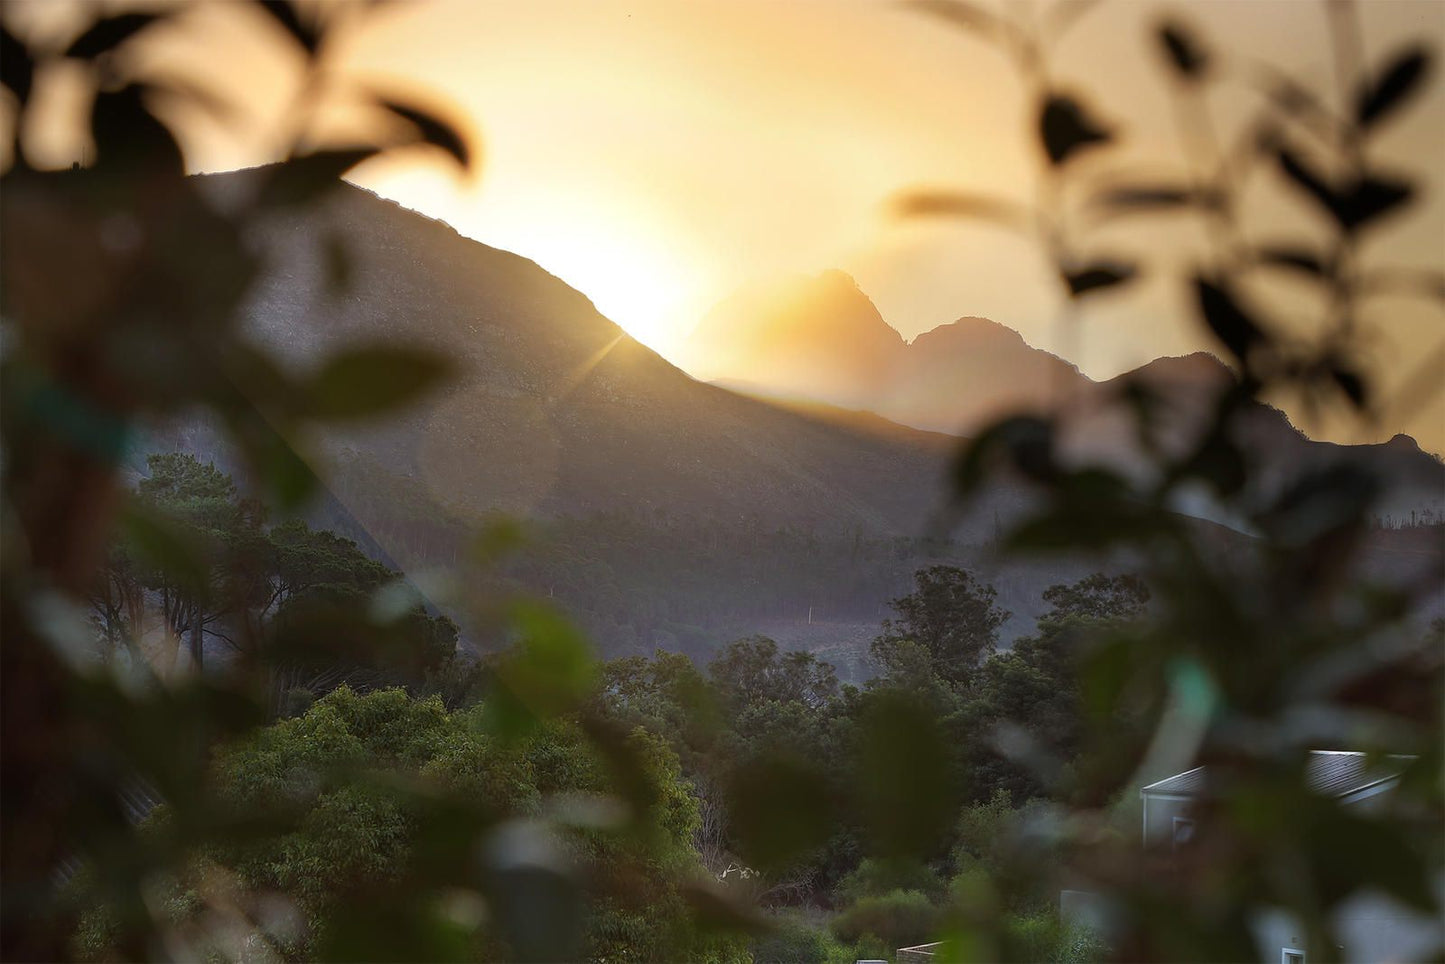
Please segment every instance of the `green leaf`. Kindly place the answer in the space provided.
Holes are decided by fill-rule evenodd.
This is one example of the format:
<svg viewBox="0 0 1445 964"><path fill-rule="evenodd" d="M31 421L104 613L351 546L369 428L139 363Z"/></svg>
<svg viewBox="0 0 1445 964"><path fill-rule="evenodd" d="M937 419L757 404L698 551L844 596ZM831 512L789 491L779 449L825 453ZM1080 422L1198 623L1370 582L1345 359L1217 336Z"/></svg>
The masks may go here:
<svg viewBox="0 0 1445 964"><path fill-rule="evenodd" d="M1356 105L1356 118L1361 128L1368 129L1405 103L1411 94L1416 91L1427 74L1431 61L1431 51L1421 46L1413 46L1397 54L1377 82L1363 84L1357 96Z"/></svg>
<svg viewBox="0 0 1445 964"><path fill-rule="evenodd" d="M826 789L825 774L806 761L795 756L774 753L761 756L739 766L729 786L728 807L740 854L751 866L764 871L781 870L825 844L831 832L833 806Z"/></svg>
<svg viewBox="0 0 1445 964"><path fill-rule="evenodd" d="M373 416L400 408L439 386L454 370L453 364L436 353L414 347L395 345L372 345L342 350L329 359L307 387L312 405L310 414L321 419L335 419Z"/></svg>
<svg viewBox="0 0 1445 964"><path fill-rule="evenodd" d="M68 58L93 59L119 46L164 16L160 14L144 13L125 13L101 18L71 43L63 55Z"/></svg>
<svg viewBox="0 0 1445 964"><path fill-rule="evenodd" d="M1039 114L1039 135L1050 163L1055 166L1061 165L1081 151L1108 143L1114 138L1112 132L1094 119L1078 100L1069 95L1054 93L1046 98Z"/></svg>
<svg viewBox="0 0 1445 964"><path fill-rule="evenodd" d="M386 97L381 97L380 102L385 108L415 126L422 140L447 152L464 168L470 167L472 150L454 125L439 118L428 110L401 103Z"/></svg>

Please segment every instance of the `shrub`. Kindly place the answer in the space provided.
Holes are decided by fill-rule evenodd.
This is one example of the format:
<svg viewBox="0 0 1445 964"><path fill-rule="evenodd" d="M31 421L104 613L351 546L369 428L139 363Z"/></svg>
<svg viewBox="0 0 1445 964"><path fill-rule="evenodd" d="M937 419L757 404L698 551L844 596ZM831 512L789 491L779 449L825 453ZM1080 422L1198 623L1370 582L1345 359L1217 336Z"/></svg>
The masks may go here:
<svg viewBox="0 0 1445 964"><path fill-rule="evenodd" d="M922 862L908 859L890 860L867 858L839 882L835 890L835 900L840 907L852 904L866 897L879 896L896 890L920 891L928 895L931 900L939 901L945 892L945 883L938 873Z"/></svg>
<svg viewBox="0 0 1445 964"><path fill-rule="evenodd" d="M883 895L867 897L860 899L836 917L832 924L833 931L843 941L854 942L868 934L881 939L890 951L899 947L926 942L936 937L940 922L940 912L926 894L920 891L895 890Z"/></svg>

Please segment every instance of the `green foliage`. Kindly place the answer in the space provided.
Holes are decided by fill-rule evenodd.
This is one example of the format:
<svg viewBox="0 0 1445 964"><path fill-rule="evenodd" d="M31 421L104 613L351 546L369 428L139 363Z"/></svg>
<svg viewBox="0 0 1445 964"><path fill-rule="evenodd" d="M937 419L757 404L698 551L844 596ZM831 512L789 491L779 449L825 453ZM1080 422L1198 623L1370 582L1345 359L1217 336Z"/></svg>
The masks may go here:
<svg viewBox="0 0 1445 964"><path fill-rule="evenodd" d="M882 635L872 644L874 658L890 669L904 660L898 651L900 644L910 641L924 648L939 678L958 684L966 683L982 661L992 654L997 644L998 627L1009 618L1009 613L994 606L996 590L979 582L967 571L952 566L933 566L915 573L915 591L892 602L897 619L884 623Z"/></svg>
<svg viewBox="0 0 1445 964"><path fill-rule="evenodd" d="M924 892L917 891L895 890L885 894L862 898L840 913L831 924L832 930L842 941L853 942L870 935L881 940L886 947L896 948L928 942L937 935L943 918L941 912Z"/></svg>
<svg viewBox="0 0 1445 964"><path fill-rule="evenodd" d="M933 868L915 859L879 859L870 857L861 861L858 866L840 881L834 891L835 902L846 906L868 896L880 896L895 890L915 891L924 893L937 903L944 896L945 882Z"/></svg>

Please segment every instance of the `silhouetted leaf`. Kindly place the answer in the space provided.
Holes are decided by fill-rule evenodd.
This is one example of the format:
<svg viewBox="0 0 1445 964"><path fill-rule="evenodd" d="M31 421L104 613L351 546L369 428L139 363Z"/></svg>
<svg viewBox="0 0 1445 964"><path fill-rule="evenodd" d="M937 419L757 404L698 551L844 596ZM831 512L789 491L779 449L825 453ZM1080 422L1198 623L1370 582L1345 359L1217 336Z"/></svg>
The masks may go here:
<svg viewBox="0 0 1445 964"><path fill-rule="evenodd" d="M1408 201L1413 195L1413 186L1403 181L1383 177L1365 176L1338 188L1313 171L1304 160L1286 147L1277 153L1280 165L1287 177L1330 213L1344 231L1352 232Z"/></svg>
<svg viewBox="0 0 1445 964"><path fill-rule="evenodd" d="M300 45L310 54L314 55L320 38L317 31L301 20L294 5L288 0L257 0L258 5Z"/></svg>
<svg viewBox="0 0 1445 964"><path fill-rule="evenodd" d="M436 387L453 368L441 355L408 346L370 346L344 349L328 360L309 385L312 402L312 415L324 418L370 416L400 407Z"/></svg>
<svg viewBox="0 0 1445 964"><path fill-rule="evenodd" d="M1075 272L1066 272L1063 276L1073 296L1078 297L1088 292L1116 286L1128 282L1135 276L1136 270L1132 265L1115 262L1099 262Z"/></svg>
<svg viewBox="0 0 1445 964"><path fill-rule="evenodd" d="M1041 141L1051 164L1060 165L1081 150L1107 143L1112 139L1112 133L1093 118L1077 100L1066 94L1052 94L1046 100L1040 113L1039 128Z"/></svg>
<svg viewBox="0 0 1445 964"><path fill-rule="evenodd" d="M183 158L179 147L169 129L152 114L144 103L143 88L132 84L118 91L104 91L97 94L92 107L92 131L96 146L98 165L114 169L121 166L137 169L143 168L152 173L180 176L184 169Z"/></svg>
<svg viewBox="0 0 1445 964"><path fill-rule="evenodd" d="M1324 276L1326 272L1325 264L1317 254L1305 248L1282 246L1265 246L1256 253L1261 264L1293 269L1318 277Z"/></svg>
<svg viewBox="0 0 1445 964"><path fill-rule="evenodd" d="M1203 76L1208 64L1208 56L1197 42L1190 30L1177 22L1171 21L1160 25L1158 32L1158 37L1170 62L1181 75L1191 80L1198 80Z"/></svg>
<svg viewBox="0 0 1445 964"><path fill-rule="evenodd" d="M1170 185L1124 185L1101 190L1090 200L1097 205L1118 209L1169 209L1189 205L1198 200L1198 193L1189 187Z"/></svg>
<svg viewBox="0 0 1445 964"><path fill-rule="evenodd" d="M893 203L894 212L903 217L924 217L939 216L986 220L1011 226L1023 225L1028 215L1022 206L1014 202L990 196L943 190L933 191L921 190L899 195Z"/></svg>
<svg viewBox="0 0 1445 964"><path fill-rule="evenodd" d="M831 804L826 790L825 775L800 758L779 754L765 754L740 765L729 786L728 807L741 856L754 867L766 871L782 869L822 846L830 836Z"/></svg>
<svg viewBox="0 0 1445 964"><path fill-rule="evenodd" d="M373 147L355 147L320 151L289 160L271 170L257 200L259 205L283 207L306 204L316 200L322 193L340 185L341 176L363 161L377 154L379 150Z"/></svg>
<svg viewBox="0 0 1445 964"><path fill-rule="evenodd" d="M1368 400L1367 384L1364 378L1354 369L1342 362L1336 361L1330 368L1330 377L1341 391L1357 409L1365 409Z"/></svg>
<svg viewBox="0 0 1445 964"><path fill-rule="evenodd" d="M67 58L92 59L117 47L162 17L162 15L147 13L125 13L100 19L71 43L65 52Z"/></svg>
<svg viewBox="0 0 1445 964"><path fill-rule="evenodd" d="M962 0L904 0L904 6L916 12L935 17L953 26L984 36L996 35L1003 23L994 12L980 5Z"/></svg>
<svg viewBox="0 0 1445 964"><path fill-rule="evenodd" d="M470 165L470 148L455 127L426 110L400 103L383 97L380 101L384 107L415 126L419 132L422 140L440 148L452 155L464 169Z"/></svg>
<svg viewBox="0 0 1445 964"><path fill-rule="evenodd" d="M1016 467L1028 477L1045 483L1053 478L1057 470L1053 455L1054 428L1052 423L1036 416L1009 416L989 426L964 449L956 461L952 473L955 489L961 495L968 495L983 485L992 470L1002 460Z"/></svg>
<svg viewBox="0 0 1445 964"><path fill-rule="evenodd" d="M936 717L911 694L893 690L877 694L864 713L858 764L865 821L878 849L884 854L926 857L957 817L956 788L949 786L950 757Z"/></svg>
<svg viewBox="0 0 1445 964"><path fill-rule="evenodd" d="M1431 55L1427 48L1416 46L1400 52L1376 83L1363 83L1356 100L1356 119L1362 128L1367 128L1375 124L1404 103L1411 93L1417 89L1424 78L1430 65Z"/></svg>
<svg viewBox="0 0 1445 964"><path fill-rule="evenodd" d="M22 105L27 101L33 84L34 63L26 47L5 28L0 25L0 81L13 92Z"/></svg>
<svg viewBox="0 0 1445 964"><path fill-rule="evenodd" d="M1247 314L1227 288L1198 276L1195 280L1196 295L1201 313L1209 327L1229 351L1242 362L1246 361L1251 349L1267 340L1266 334L1254 320Z"/></svg>

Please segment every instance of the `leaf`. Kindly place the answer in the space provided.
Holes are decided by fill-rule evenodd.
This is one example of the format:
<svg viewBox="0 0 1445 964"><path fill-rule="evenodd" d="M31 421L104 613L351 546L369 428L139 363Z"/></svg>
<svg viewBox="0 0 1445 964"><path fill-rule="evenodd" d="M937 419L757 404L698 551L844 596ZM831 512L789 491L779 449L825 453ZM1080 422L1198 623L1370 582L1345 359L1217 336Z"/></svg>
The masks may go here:
<svg viewBox="0 0 1445 964"><path fill-rule="evenodd" d="M302 47L313 57L319 45L319 35L317 31L302 21L292 3L287 0L257 0L258 5Z"/></svg>
<svg viewBox="0 0 1445 964"><path fill-rule="evenodd" d="M1201 313L1209 327L1230 352L1243 363L1249 354L1255 346L1268 341L1265 332L1243 309L1228 289L1202 277L1195 277L1196 295Z"/></svg>
<svg viewBox="0 0 1445 964"><path fill-rule="evenodd" d="M13 92L22 105L27 101L33 85L34 63L26 47L5 28L0 25L0 81Z"/></svg>
<svg viewBox="0 0 1445 964"><path fill-rule="evenodd" d="M952 475L955 490L961 495L967 495L977 490L988 478L992 469L1001 456L1005 457L1027 477L1039 482L1047 482L1056 476L1057 468L1053 456L1054 428L1052 423L1036 416L1023 415L1005 418L989 426L961 452L954 465Z"/></svg>
<svg viewBox="0 0 1445 964"><path fill-rule="evenodd" d="M1413 46L1399 53L1376 83L1365 82L1358 93L1356 104L1356 118L1361 128L1369 128L1403 104L1420 85L1430 68L1431 55L1429 50L1421 46Z"/></svg>
<svg viewBox="0 0 1445 964"><path fill-rule="evenodd" d="M1135 266L1116 262L1098 262L1076 272L1065 273L1064 277L1072 296L1077 297L1089 292L1126 283L1133 279L1136 273Z"/></svg>
<svg viewBox="0 0 1445 964"><path fill-rule="evenodd" d="M434 388L452 371L453 366L440 355L412 347L393 345L372 345L339 351L329 359L308 386L312 405L311 415L322 418L342 418L371 416L401 407Z"/></svg>
<svg viewBox="0 0 1445 964"><path fill-rule="evenodd" d="M942 190L919 190L899 195L893 202L893 210L899 217L951 217L986 220L1011 226L1020 226L1026 222L1027 213L1022 206L1014 202L989 196Z"/></svg>
<svg viewBox="0 0 1445 964"><path fill-rule="evenodd" d="M1198 193L1189 187L1170 185L1125 185L1102 190L1091 199L1093 203L1106 207L1122 209L1141 208L1146 209L1183 207L1198 201Z"/></svg>
<svg viewBox="0 0 1445 964"><path fill-rule="evenodd" d="M1256 255L1261 264L1292 269L1322 278L1327 272L1323 259L1313 252L1304 248L1288 246L1267 246L1260 249Z"/></svg>
<svg viewBox="0 0 1445 964"><path fill-rule="evenodd" d="M782 869L824 845L831 833L832 804L826 789L826 775L807 761L792 755L770 753L744 762L738 767L728 787L728 810L740 855L752 866L765 871Z"/></svg>
<svg viewBox="0 0 1445 964"><path fill-rule="evenodd" d="M1339 389L1350 401L1356 409L1364 410L1368 403L1368 388L1365 379L1357 372L1343 362L1336 361L1331 365L1329 373L1331 378Z"/></svg>
<svg viewBox="0 0 1445 964"><path fill-rule="evenodd" d="M1082 105L1070 95L1052 94L1046 100L1040 113L1040 138L1051 164L1057 166L1064 163L1078 152L1087 148L1107 143L1114 137L1109 130L1093 119Z"/></svg>
<svg viewBox="0 0 1445 964"><path fill-rule="evenodd" d="M1328 212L1345 232L1353 232L1410 200L1414 194L1413 186L1401 180L1385 177L1367 175L1353 180L1342 188L1334 186L1312 170L1304 160L1287 148L1280 148L1278 158L1281 168L1291 181L1308 194Z"/></svg>
<svg viewBox="0 0 1445 964"><path fill-rule="evenodd" d="M1003 24L996 14L980 5L962 0L904 0L903 6L915 12L934 17L948 24L985 37L996 35Z"/></svg>
<svg viewBox="0 0 1445 964"><path fill-rule="evenodd" d="M1158 37L1170 62L1180 75L1191 81L1196 81L1202 78L1208 66L1208 56L1196 41L1190 30L1177 22L1166 22L1158 28Z"/></svg>
<svg viewBox="0 0 1445 964"><path fill-rule="evenodd" d="M65 52L64 57L82 59L93 59L119 46L163 16L149 13L125 13L100 19L71 43Z"/></svg>
<svg viewBox="0 0 1445 964"><path fill-rule="evenodd" d="M144 103L142 86L132 85L117 91L104 91L96 95L92 108L92 131L96 147L98 164L107 168L125 167L181 176L184 168L181 151L169 129L153 115Z"/></svg>
<svg viewBox="0 0 1445 964"><path fill-rule="evenodd" d="M272 169L258 197L258 205L265 207L289 207L307 204L317 199L325 192L339 185L342 175L363 161L379 153L379 149L372 147L356 147L320 151L300 157L291 159Z"/></svg>
<svg viewBox="0 0 1445 964"><path fill-rule="evenodd" d="M417 128L423 141L438 147L452 155L462 168L470 167L471 151L465 140L453 125L436 117L428 111L382 97L380 101L383 106Z"/></svg>

